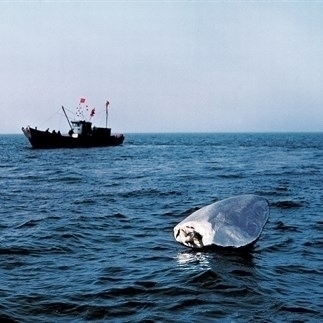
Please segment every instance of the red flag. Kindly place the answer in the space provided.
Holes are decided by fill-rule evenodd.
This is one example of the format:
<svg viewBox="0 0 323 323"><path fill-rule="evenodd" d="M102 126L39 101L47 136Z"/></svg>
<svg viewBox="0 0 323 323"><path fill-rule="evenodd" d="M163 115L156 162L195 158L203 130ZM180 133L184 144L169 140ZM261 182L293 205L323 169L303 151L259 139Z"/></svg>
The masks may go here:
<svg viewBox="0 0 323 323"><path fill-rule="evenodd" d="M95 109L94 107L91 111L90 116L91 117L93 117L95 114Z"/></svg>
<svg viewBox="0 0 323 323"><path fill-rule="evenodd" d="M84 103L85 102L85 98L80 98L80 103Z"/></svg>

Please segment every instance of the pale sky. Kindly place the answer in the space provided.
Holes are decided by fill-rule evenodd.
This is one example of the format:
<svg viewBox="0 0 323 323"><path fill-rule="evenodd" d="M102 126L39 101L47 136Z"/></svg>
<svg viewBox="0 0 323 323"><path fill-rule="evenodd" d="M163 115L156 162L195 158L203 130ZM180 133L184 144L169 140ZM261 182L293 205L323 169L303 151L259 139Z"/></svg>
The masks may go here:
<svg viewBox="0 0 323 323"><path fill-rule="evenodd" d="M1 86L0 109L1 114L0 133L21 133L21 127L26 125L68 131L68 125L61 111L61 104L74 113L81 97L85 97L90 107L95 107L97 115L91 120L98 125L104 124L104 112L106 99L110 101L109 124L113 132L224 132L323 131L323 1L146 1L0 1L0 78Z"/></svg>

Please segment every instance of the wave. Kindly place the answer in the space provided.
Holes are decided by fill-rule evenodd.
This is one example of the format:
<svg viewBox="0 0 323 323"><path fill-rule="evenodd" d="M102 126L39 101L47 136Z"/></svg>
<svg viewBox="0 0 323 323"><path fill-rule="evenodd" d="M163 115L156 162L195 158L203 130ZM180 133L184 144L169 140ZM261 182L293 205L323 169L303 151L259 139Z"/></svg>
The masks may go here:
<svg viewBox="0 0 323 323"><path fill-rule="evenodd" d="M303 207L303 203L291 200L281 200L283 201L271 202L270 205L271 207L275 207L283 209L287 209L298 208Z"/></svg>

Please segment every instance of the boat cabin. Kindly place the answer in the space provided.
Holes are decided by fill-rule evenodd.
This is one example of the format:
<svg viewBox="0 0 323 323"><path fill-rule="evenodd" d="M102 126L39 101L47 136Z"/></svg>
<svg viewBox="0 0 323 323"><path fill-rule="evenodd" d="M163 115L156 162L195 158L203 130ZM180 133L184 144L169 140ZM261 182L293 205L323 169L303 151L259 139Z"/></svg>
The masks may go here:
<svg viewBox="0 0 323 323"><path fill-rule="evenodd" d="M85 136L91 133L91 127L92 123L91 122L83 121L71 121L72 125L71 134L72 137L76 138L80 136Z"/></svg>

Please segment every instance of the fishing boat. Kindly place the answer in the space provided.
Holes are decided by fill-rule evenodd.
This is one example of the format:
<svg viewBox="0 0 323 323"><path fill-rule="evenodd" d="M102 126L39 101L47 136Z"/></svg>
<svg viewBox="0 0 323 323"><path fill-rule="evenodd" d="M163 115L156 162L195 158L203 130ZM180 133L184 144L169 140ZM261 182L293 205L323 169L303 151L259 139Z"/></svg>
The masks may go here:
<svg viewBox="0 0 323 323"><path fill-rule="evenodd" d="M124 138L124 134L119 134L111 135L111 128L107 128L108 114L108 107L109 103L107 100L106 105L106 128L92 126L92 122L89 120L85 120L82 113L77 114L78 117L82 116L83 118L74 121L70 121L66 113L64 106L61 107L70 127L68 134L61 134L61 131L38 130L37 127L33 128L29 126L25 127L22 127L22 131L30 142L33 148L40 149L67 148L79 148L102 147L122 145ZM85 99L80 99L79 109L81 109L81 104L85 102ZM95 109L91 109L90 118L94 116Z"/></svg>

